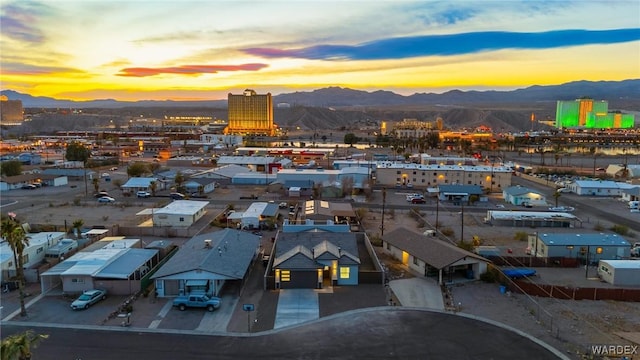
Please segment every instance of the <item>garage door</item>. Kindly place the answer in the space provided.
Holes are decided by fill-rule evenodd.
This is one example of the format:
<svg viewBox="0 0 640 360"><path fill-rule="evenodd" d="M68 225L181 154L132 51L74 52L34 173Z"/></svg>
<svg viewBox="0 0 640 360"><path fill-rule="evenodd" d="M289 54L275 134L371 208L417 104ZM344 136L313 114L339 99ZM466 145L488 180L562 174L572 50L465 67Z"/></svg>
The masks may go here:
<svg viewBox="0 0 640 360"><path fill-rule="evenodd" d="M290 281L284 282L286 281L281 281L281 288L285 289L302 288L317 288L317 273L314 269L314 271L291 271Z"/></svg>

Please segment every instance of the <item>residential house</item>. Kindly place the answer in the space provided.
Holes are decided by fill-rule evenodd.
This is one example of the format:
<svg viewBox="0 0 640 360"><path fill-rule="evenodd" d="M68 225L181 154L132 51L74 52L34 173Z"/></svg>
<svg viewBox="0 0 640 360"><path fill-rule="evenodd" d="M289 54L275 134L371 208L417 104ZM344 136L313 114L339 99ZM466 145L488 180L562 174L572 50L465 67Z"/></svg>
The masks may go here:
<svg viewBox="0 0 640 360"><path fill-rule="evenodd" d="M206 206L210 203L207 201L181 200L175 200L163 207L164 208L154 209L146 209L138 213L137 215L151 215L154 227L173 227L188 228L202 218L206 212Z"/></svg>
<svg viewBox="0 0 640 360"><path fill-rule="evenodd" d="M123 239L96 243L102 247L89 251L81 251L63 261L41 274L40 280L42 293L50 295L60 294L60 292L73 294L96 288L104 289L111 295L130 295L141 291L141 279L159 263L158 250L152 249L143 249L139 248L140 239Z"/></svg>
<svg viewBox="0 0 640 360"><path fill-rule="evenodd" d="M418 233L402 228L398 228L383 235L383 251L399 260L406 266L415 272L426 276L436 276L439 285L443 285L449 282L453 282L456 278L479 279L481 274L485 272L489 261L481 256L460 248L450 243L431 236Z"/></svg>
<svg viewBox="0 0 640 360"><path fill-rule="evenodd" d="M54 246L65 237L65 232L41 232L37 233L26 233L26 237L29 239L29 244L23 249L23 264L25 269L35 268L43 262L46 250ZM16 266L13 251L8 242L3 239L0 245L0 259L1 267L0 280L4 281L16 275ZM29 282L37 280L37 273L34 277L28 270L25 274Z"/></svg>
<svg viewBox="0 0 640 360"><path fill-rule="evenodd" d="M122 192L134 194L138 191L145 191L152 192L152 183L155 183L155 191L160 191L165 189L165 183L161 181L155 177L131 177L125 184L121 186Z"/></svg>
<svg viewBox="0 0 640 360"><path fill-rule="evenodd" d="M278 204L274 203L260 202L254 202L243 212L236 212L235 216L239 216L242 229L258 229L265 225L267 221L271 221L271 223L275 224L279 213Z"/></svg>
<svg viewBox="0 0 640 360"><path fill-rule="evenodd" d="M272 268L274 275L275 288L287 289L296 288L321 288L333 285L357 285L360 263L356 233L346 232L332 232L325 227L325 231L316 231L312 230L293 232L279 232L277 236L272 254L273 259ZM349 230L340 226L338 231Z"/></svg>
<svg viewBox="0 0 640 360"><path fill-rule="evenodd" d="M227 282L238 282L244 279L252 263L259 253L260 249L260 237L251 233L227 228L219 231L198 235L192 238L179 248L176 254L169 259L152 277L155 281L158 297L170 297L190 293L194 291L202 291L209 295L218 296Z"/></svg>
<svg viewBox="0 0 640 360"><path fill-rule="evenodd" d="M303 202L300 217L303 220L308 219L316 221L321 220L325 221L330 220L337 224L349 224L357 222L357 217L355 212L351 203L343 202L330 202L322 200L308 200Z"/></svg>
<svg viewBox="0 0 640 360"><path fill-rule="evenodd" d="M503 191L503 198L505 202L515 205L521 205L542 206L546 205L547 201L545 195L542 193L519 185L509 187Z"/></svg>
<svg viewBox="0 0 640 360"><path fill-rule="evenodd" d="M207 178L195 178L191 177L182 184L183 188L184 188L186 193L190 194L193 196L200 196L214 192L216 183L215 179Z"/></svg>

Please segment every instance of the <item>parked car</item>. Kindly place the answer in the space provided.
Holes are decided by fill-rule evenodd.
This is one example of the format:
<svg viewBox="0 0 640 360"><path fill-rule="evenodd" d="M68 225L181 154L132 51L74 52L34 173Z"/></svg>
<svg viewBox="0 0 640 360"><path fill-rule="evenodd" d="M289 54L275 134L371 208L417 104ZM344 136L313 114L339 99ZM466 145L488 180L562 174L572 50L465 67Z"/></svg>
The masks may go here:
<svg viewBox="0 0 640 360"><path fill-rule="evenodd" d="M113 198L108 196L105 196L98 198L98 202L101 203L114 203L116 200Z"/></svg>
<svg viewBox="0 0 640 360"><path fill-rule="evenodd" d="M151 197L151 193L146 191L138 191L136 194L137 197L140 198L147 198Z"/></svg>
<svg viewBox="0 0 640 360"><path fill-rule="evenodd" d="M178 193L171 193L170 196L171 199L176 200L184 200L186 198L184 194Z"/></svg>
<svg viewBox="0 0 640 360"><path fill-rule="evenodd" d="M118 169L118 167L112 167L108 170L113 171L117 171Z"/></svg>
<svg viewBox="0 0 640 360"><path fill-rule="evenodd" d="M411 201L412 204L422 204L426 203L425 199L423 198L413 198Z"/></svg>
<svg viewBox="0 0 640 360"><path fill-rule="evenodd" d="M279 208L282 209L286 209L288 206L287 202L282 202L280 203L279 204Z"/></svg>
<svg viewBox="0 0 640 360"><path fill-rule="evenodd" d="M73 301L71 305L70 305L73 310L84 309L88 309L92 305L98 302L98 301L106 299L106 291L99 289L88 290L83 292L77 299Z"/></svg>
<svg viewBox="0 0 640 360"><path fill-rule="evenodd" d="M110 196L108 192L104 191L100 191L94 194L94 196L95 198L108 197Z"/></svg>
<svg viewBox="0 0 640 360"><path fill-rule="evenodd" d="M186 296L180 296L176 297L173 301L173 306L177 307L182 311L189 307L198 308L205 308L211 312L220 307L221 303L221 299L217 297L210 297L205 294L191 294Z"/></svg>
<svg viewBox="0 0 640 360"><path fill-rule="evenodd" d="M34 185L32 184L26 184L22 186L22 189L27 189L32 190L38 188Z"/></svg>

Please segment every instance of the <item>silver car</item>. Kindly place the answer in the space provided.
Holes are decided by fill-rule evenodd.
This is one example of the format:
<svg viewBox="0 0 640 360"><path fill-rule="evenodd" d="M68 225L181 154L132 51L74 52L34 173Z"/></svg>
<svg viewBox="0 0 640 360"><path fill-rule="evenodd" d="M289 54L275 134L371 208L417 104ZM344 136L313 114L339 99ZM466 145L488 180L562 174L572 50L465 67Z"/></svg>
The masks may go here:
<svg viewBox="0 0 640 360"><path fill-rule="evenodd" d="M73 310L84 309L88 309L92 305L98 302L98 301L106 299L106 290L94 289L85 291L70 305Z"/></svg>

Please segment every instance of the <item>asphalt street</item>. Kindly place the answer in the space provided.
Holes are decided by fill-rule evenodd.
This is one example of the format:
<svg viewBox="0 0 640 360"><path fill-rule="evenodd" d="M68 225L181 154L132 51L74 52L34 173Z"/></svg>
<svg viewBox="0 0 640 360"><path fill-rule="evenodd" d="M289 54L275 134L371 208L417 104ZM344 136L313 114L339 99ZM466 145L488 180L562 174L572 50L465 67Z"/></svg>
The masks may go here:
<svg viewBox="0 0 640 360"><path fill-rule="evenodd" d="M514 331L486 322L459 315L412 308L384 307L350 311L299 325L264 332L231 336L227 334L203 334L184 331L158 331L129 328L109 328L93 326L68 328L64 326L56 327L33 323L3 324L3 337L30 328L39 334L48 334L49 338L43 341L33 351L33 358L40 360L77 359L89 360L134 359L140 360L211 359L387 359L496 359L568 359L564 355Z"/></svg>

